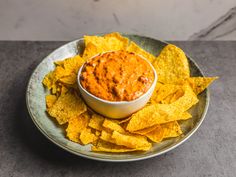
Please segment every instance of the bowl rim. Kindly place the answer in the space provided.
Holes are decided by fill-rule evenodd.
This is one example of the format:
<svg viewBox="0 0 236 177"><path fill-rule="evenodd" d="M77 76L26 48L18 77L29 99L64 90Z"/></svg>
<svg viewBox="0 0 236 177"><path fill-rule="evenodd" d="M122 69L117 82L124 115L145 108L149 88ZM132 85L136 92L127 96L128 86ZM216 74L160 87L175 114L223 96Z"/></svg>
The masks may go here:
<svg viewBox="0 0 236 177"><path fill-rule="evenodd" d="M147 62L152 69L152 70L154 74L154 79L151 86L150 86L148 90L139 97L133 100L127 101L111 101L100 98L94 95L88 91L82 86L80 82L80 78L82 70L87 62L83 63L78 72L77 77L77 82L79 89L83 90L83 92L84 92L92 98L104 103L114 105L125 105L135 103L141 100L146 97L146 96L150 94L150 89L151 91L154 86L155 88L158 78L158 76L155 69L149 60L148 60L144 57L138 54L135 54ZM87 60L91 60L100 55L102 55L106 53L114 52L116 51L105 51L107 52L102 52L93 56Z"/></svg>

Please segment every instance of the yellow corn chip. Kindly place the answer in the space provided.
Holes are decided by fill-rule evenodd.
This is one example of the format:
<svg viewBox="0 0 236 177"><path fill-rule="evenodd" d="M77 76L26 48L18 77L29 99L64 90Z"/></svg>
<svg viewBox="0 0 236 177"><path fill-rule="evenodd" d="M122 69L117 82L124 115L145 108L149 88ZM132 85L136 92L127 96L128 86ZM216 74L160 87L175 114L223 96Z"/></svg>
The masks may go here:
<svg viewBox="0 0 236 177"><path fill-rule="evenodd" d="M47 108L49 108L53 106L57 99L58 98L54 95L48 95L44 98L46 99L46 104Z"/></svg>
<svg viewBox="0 0 236 177"><path fill-rule="evenodd" d="M169 122L161 125L161 126L164 131L164 137L162 138L167 138L176 137L182 134L183 133L177 121L172 121L174 122Z"/></svg>
<svg viewBox="0 0 236 177"><path fill-rule="evenodd" d="M83 129L81 133L79 139L80 137L80 142L81 140L82 144L86 145L87 144L95 142L98 138L96 135L91 132L91 128L86 128L84 129Z"/></svg>
<svg viewBox="0 0 236 177"><path fill-rule="evenodd" d="M124 38L121 34L120 36L120 33L116 32L112 32L114 33L110 33L103 36L107 39L108 38L113 38L111 37L115 38L123 43L123 47L121 48L122 50L126 49L129 43L129 39L125 37Z"/></svg>
<svg viewBox="0 0 236 177"><path fill-rule="evenodd" d="M162 141L164 136L164 132L162 128L162 126L158 125L160 126L158 126L153 130L150 132L149 132L146 134L144 135L147 137L152 141L155 142L160 142Z"/></svg>
<svg viewBox="0 0 236 177"><path fill-rule="evenodd" d="M59 81L65 84L73 85L73 84L77 83L77 74L73 73L72 72L69 76L63 77L59 79Z"/></svg>
<svg viewBox="0 0 236 177"><path fill-rule="evenodd" d="M53 87L54 83L53 76L54 78L53 72L49 72L44 78L42 82L44 86L46 86L49 90Z"/></svg>
<svg viewBox="0 0 236 177"><path fill-rule="evenodd" d="M158 125L156 125L146 128L136 131L134 133L142 135L146 135L148 133L152 131L161 125L156 124Z"/></svg>
<svg viewBox="0 0 236 177"><path fill-rule="evenodd" d="M109 51L124 50L127 48L129 41L128 39L123 37L117 33L110 33L112 34L108 34L103 37L101 36L84 36L85 46L85 50L83 54L83 58L86 60L100 53Z"/></svg>
<svg viewBox="0 0 236 177"><path fill-rule="evenodd" d="M181 86L179 85L167 84L163 84L165 85L158 86L158 91L155 91L156 93L152 95L151 99L150 100L152 104L159 103L165 100L166 99L167 99L164 103L170 104L168 103L169 101L167 97L171 97L170 99L172 98L175 93L179 90L181 90Z"/></svg>
<svg viewBox="0 0 236 177"><path fill-rule="evenodd" d="M218 77L191 77L187 79L188 82L192 88L195 94L197 95L199 94L207 88L214 80L218 79Z"/></svg>
<svg viewBox="0 0 236 177"><path fill-rule="evenodd" d="M180 115L182 116L176 119L177 120L186 120L192 118L192 115L190 113L186 112L185 112Z"/></svg>
<svg viewBox="0 0 236 177"><path fill-rule="evenodd" d="M180 109L174 105L170 104L169 105L163 104L156 104L148 106L145 107L141 110L135 113L131 116L131 119L128 124L126 128L128 131L133 132L147 128L155 125L158 124L166 123L171 121L185 119L189 118L189 113L181 111L181 109Z"/></svg>
<svg viewBox="0 0 236 177"><path fill-rule="evenodd" d="M71 75L70 74L70 72L66 71L63 67L59 66L57 66L53 72L54 76L53 80L54 78L54 81L56 81L63 77Z"/></svg>
<svg viewBox="0 0 236 177"><path fill-rule="evenodd" d="M100 140L99 140L97 144L94 146L92 146L92 151L99 152L109 152L118 153L125 152L138 151L135 149L128 148L124 146L120 146L115 144Z"/></svg>
<svg viewBox="0 0 236 177"><path fill-rule="evenodd" d="M78 117L79 115L87 110L86 106L82 100L81 98L77 97L73 94L69 92L60 96L52 107L48 109L48 113L57 120L59 124L63 124L67 122L68 122L69 119L74 117Z"/></svg>
<svg viewBox="0 0 236 177"><path fill-rule="evenodd" d="M152 147L151 143L148 142L146 138L146 137L141 136L127 135L122 134L116 131L114 131L112 135L112 137L115 141L115 144L120 145L127 146L125 147L137 149L148 150Z"/></svg>
<svg viewBox="0 0 236 177"><path fill-rule="evenodd" d="M86 61L78 55L75 56L70 58L65 59L63 63L63 65L66 71L72 73L77 74L79 69L83 64Z"/></svg>
<svg viewBox="0 0 236 177"><path fill-rule="evenodd" d="M108 142L113 143L115 144L115 140L112 138L112 133L108 132L104 130L101 132L100 140L101 139Z"/></svg>
<svg viewBox="0 0 236 177"><path fill-rule="evenodd" d="M97 130L102 131L103 130L103 126L102 126L104 119L105 118L99 115L94 113L92 116L91 120L90 118L89 127L90 127Z"/></svg>
<svg viewBox="0 0 236 177"><path fill-rule="evenodd" d="M92 43L91 42L87 44L85 49L83 53L83 56L82 56L84 60L87 60L98 54L103 52L103 50L98 48Z"/></svg>
<svg viewBox="0 0 236 177"><path fill-rule="evenodd" d="M80 116L69 119L68 124L68 126L66 130L67 136L70 140L75 142L79 142L79 135L82 131L84 129L87 127L89 121L89 117L90 117L88 113L89 112L86 112L80 115Z"/></svg>
<svg viewBox="0 0 236 177"><path fill-rule="evenodd" d="M139 111L135 113L131 116L131 119L128 124L126 128L127 131L133 132L147 128L152 126L158 124L158 119L162 116L167 116L165 115L161 115L159 109L157 105L156 104L154 105L147 106L142 109Z"/></svg>
<svg viewBox="0 0 236 177"><path fill-rule="evenodd" d="M131 42L127 49L127 51L132 52L139 55L143 56L143 57L151 62L153 62L155 60L155 56L154 56L151 54L147 52L137 45L136 43L132 42Z"/></svg>
<svg viewBox="0 0 236 177"><path fill-rule="evenodd" d="M115 131L122 133L125 133L125 131L119 124L114 121L106 119L105 119L103 123L103 127L104 127L110 130Z"/></svg>
<svg viewBox="0 0 236 177"><path fill-rule="evenodd" d="M183 97L184 91L181 89L177 90L177 91L171 98L168 103L169 104L170 104L174 102L180 98L182 95Z"/></svg>
<svg viewBox="0 0 236 177"><path fill-rule="evenodd" d="M176 107L179 111L184 112L191 108L194 105L199 101L196 95L193 91L191 87L187 84L186 84L182 87L184 91L184 93L182 97L181 97L171 104L172 105Z"/></svg>
<svg viewBox="0 0 236 177"><path fill-rule="evenodd" d="M153 63L153 65L156 70L158 77L158 81L165 84L169 83L170 84L176 84L180 81L190 77L190 72L189 67L188 60L183 51L179 48L171 44L169 44L162 50L160 54Z"/></svg>
<svg viewBox="0 0 236 177"><path fill-rule="evenodd" d="M66 88L63 84L61 87L60 94L64 94L68 92L67 86Z"/></svg>

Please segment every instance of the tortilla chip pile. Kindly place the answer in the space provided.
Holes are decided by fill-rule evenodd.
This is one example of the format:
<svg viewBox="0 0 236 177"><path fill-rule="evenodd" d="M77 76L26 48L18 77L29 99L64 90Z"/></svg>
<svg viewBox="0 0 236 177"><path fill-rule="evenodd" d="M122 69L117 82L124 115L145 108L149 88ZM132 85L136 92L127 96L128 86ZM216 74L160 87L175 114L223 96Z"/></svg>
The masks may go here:
<svg viewBox="0 0 236 177"><path fill-rule="evenodd" d="M197 95L206 89L217 77L191 77L188 61L183 51L179 48L171 44L168 45L163 49L158 57L151 54L141 48L133 42L117 33L113 33L102 36L84 36L85 44L85 49L82 56L78 55L64 60L55 62L55 69L46 75L43 81L44 86L51 92L46 97L47 112L50 116L55 118L60 125L67 124L66 135L70 140L83 145L92 144L92 151L115 152L144 151L149 150L154 142L159 143L168 138L178 137L183 133L178 121L183 120L187 120L192 117L188 110L193 106L198 103ZM113 50L126 50L141 55L149 60L153 65L158 75L158 82L154 92L150 100L146 106L126 119L120 120L109 119L98 114L89 109L81 98L80 94L78 90L76 80L78 71L82 64L88 59L97 54Z"/></svg>

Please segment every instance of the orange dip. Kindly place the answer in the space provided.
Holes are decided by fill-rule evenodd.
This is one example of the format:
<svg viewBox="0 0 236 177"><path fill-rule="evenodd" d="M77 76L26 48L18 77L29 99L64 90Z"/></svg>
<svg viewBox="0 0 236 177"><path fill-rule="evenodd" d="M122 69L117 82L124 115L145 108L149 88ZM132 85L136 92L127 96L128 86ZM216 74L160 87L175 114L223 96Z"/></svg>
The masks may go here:
<svg viewBox="0 0 236 177"><path fill-rule="evenodd" d="M154 73L149 63L145 60L139 56L133 53L125 51L116 51L114 52L108 52L97 56L88 61L85 65L81 73L80 80L81 84L87 91L96 96L103 99L111 101L128 101L136 99L148 91L152 84L154 80Z"/></svg>

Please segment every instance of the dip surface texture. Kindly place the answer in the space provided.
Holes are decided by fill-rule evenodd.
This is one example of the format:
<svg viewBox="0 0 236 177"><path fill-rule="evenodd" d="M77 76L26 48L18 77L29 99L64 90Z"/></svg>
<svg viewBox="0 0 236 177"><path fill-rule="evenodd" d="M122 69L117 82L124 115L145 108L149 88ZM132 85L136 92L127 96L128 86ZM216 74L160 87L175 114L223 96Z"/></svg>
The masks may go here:
<svg viewBox="0 0 236 177"><path fill-rule="evenodd" d="M82 87L92 94L102 99L110 101L130 101L136 99L145 93L151 86L154 80L154 72L152 68L148 62L139 56L129 52L125 51L115 51L98 55L90 60L85 64L81 73L80 80Z"/></svg>

